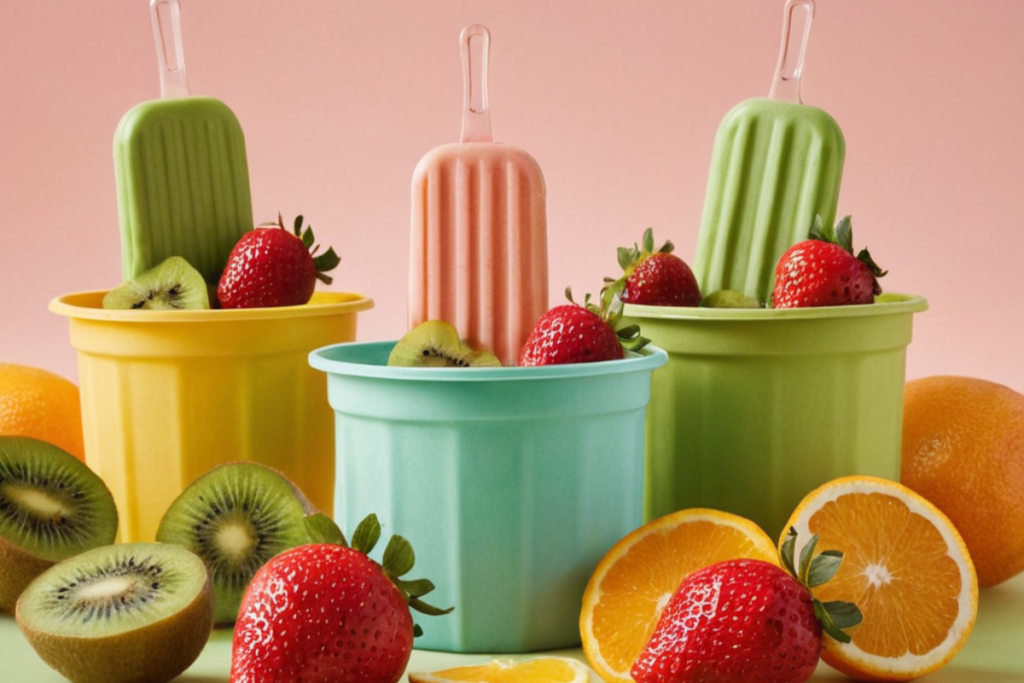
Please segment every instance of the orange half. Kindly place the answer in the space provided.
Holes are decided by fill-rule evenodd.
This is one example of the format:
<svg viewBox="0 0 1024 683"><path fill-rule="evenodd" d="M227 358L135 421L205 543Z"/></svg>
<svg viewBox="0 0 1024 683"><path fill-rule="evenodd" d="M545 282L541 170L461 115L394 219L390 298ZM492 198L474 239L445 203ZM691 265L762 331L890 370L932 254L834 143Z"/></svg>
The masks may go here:
<svg viewBox="0 0 1024 683"><path fill-rule="evenodd" d="M608 683L632 683L630 670L652 634L662 610L684 579L692 572L720 561L742 558L759 559L778 564L778 556L773 542L761 528L751 521L733 514L709 509L693 508L672 513L642 526L621 540L608 552L595 569L584 594L580 625L583 649L590 666Z"/></svg>
<svg viewBox="0 0 1024 683"><path fill-rule="evenodd" d="M948 518L927 500L899 483L873 477L857 476L836 479L811 492L798 506L786 527L797 529L796 556L813 533L819 536L817 549L843 551L843 561L834 579L813 589L819 601L844 600L856 603L863 615L863 622L849 631L852 641L845 645L825 635L822 658L830 665L855 679L874 681L900 681L922 676L945 666L962 647L976 622L978 599L977 577L964 542Z"/></svg>
<svg viewBox="0 0 1024 683"><path fill-rule="evenodd" d="M582 662L565 657L545 656L521 661L507 660L493 660L487 664L457 667L433 672L410 672L408 676L410 683L587 683L590 673Z"/></svg>

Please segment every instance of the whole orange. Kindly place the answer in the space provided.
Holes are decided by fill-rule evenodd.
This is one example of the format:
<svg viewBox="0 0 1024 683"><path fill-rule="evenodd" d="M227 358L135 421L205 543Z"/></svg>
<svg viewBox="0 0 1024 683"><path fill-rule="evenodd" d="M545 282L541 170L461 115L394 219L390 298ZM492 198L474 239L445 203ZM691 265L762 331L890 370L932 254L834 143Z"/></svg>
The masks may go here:
<svg viewBox="0 0 1024 683"><path fill-rule="evenodd" d="M11 363L0 363L0 435L27 436L50 442L84 461L84 451L79 387L67 379L44 369Z"/></svg>
<svg viewBox="0 0 1024 683"><path fill-rule="evenodd" d="M950 519L962 536L977 570L979 586L988 587L1001 583L1024 570L1024 396L1003 385L981 379L955 376L934 376L908 382L905 391L901 481L937 506Z"/></svg>

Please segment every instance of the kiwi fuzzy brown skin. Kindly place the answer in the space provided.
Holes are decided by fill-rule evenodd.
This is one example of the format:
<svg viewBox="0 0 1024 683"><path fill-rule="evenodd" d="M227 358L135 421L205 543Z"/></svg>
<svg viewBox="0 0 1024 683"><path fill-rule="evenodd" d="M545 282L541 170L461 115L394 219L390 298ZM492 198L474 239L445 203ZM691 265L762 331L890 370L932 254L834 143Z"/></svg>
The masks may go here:
<svg viewBox="0 0 1024 683"><path fill-rule="evenodd" d="M177 677L195 661L206 645L213 627L214 595L211 578L200 560L195 557L183 568L196 577L202 577L202 586L182 609L134 629L103 633L102 620L98 618L89 635L68 635L47 623L48 618L30 614L40 602L31 592L44 589L52 574L67 565L112 549L143 548L159 544L123 544L118 546L102 546L78 557L59 563L36 579L18 602L16 616L19 627L37 654L50 666L74 683L164 683Z"/></svg>
<svg viewBox="0 0 1024 683"><path fill-rule="evenodd" d="M53 565L53 561L45 560L26 553L4 539L0 536L0 611L13 615L18 597L35 578Z"/></svg>
<svg viewBox="0 0 1024 683"><path fill-rule="evenodd" d="M256 462L230 462L216 466L190 484L171 505L161 521L156 536L156 541L182 545L195 553L205 562L213 580L216 600L215 621L216 626L230 626L235 622L245 590L257 570L274 555L296 546L308 543L336 542L342 535L334 521L317 509L285 474L271 467ZM247 535L249 546L256 549L256 556L228 558L218 544L226 535L238 539L238 530ZM243 490L262 499L257 507L273 508L277 518L262 521L263 528L258 529L249 514L255 503L238 497ZM215 492L223 494L225 489L230 492L231 499L212 499Z"/></svg>
<svg viewBox="0 0 1024 683"><path fill-rule="evenodd" d="M34 527L34 532L51 534L50 540L44 543L24 533L8 528L0 521L0 611L13 614L18 597L31 581L58 561L94 547L112 543L116 535L118 519L117 512L111 493L102 480L78 459L53 444L28 437L0 436L0 515L21 514L19 529ZM12 487L33 491L35 497L62 508L60 513L32 511L26 503L18 503L10 493ZM87 513L73 509L77 500L84 500L87 495L94 509ZM68 531L77 525L80 534L72 540ZM60 488L50 492L48 480L56 481ZM76 513L88 515L88 519L76 518ZM73 482L77 482L78 490L72 490Z"/></svg>

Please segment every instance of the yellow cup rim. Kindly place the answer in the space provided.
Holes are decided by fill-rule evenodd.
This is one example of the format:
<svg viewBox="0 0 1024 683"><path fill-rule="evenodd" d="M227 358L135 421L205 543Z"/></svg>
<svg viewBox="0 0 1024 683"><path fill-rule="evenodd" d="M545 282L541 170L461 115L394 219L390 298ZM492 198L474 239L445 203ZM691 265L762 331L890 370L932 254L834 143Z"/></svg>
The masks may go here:
<svg viewBox="0 0 1024 683"><path fill-rule="evenodd" d="M349 292L316 291L308 304L296 306L238 309L214 309L169 311L108 309L102 308L102 300L108 290L90 290L60 295L49 302L49 311L69 318L130 323L152 323L255 320L301 318L354 313L372 308L374 304L372 299L362 294Z"/></svg>

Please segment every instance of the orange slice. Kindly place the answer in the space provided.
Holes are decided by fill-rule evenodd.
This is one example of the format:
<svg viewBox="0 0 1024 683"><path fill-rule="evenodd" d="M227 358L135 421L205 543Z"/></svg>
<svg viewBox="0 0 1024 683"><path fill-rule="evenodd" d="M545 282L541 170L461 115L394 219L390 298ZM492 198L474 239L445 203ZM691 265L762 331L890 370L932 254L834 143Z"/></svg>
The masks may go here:
<svg viewBox="0 0 1024 683"><path fill-rule="evenodd" d="M871 681L900 681L919 677L943 667L961 649L974 625L978 603L978 580L967 549L955 527L939 509L904 485L864 475L836 479L811 492L799 505L786 525L797 529L796 555L813 533L819 536L817 548L843 551L845 557L834 579L814 589L820 601L845 600L854 602L863 613L863 622L849 631L853 641L845 645L825 635L822 657L829 665L854 678Z"/></svg>
<svg viewBox="0 0 1024 683"><path fill-rule="evenodd" d="M778 564L778 554L770 537L753 522L733 514L710 509L694 508L675 512L646 524L619 541L598 564L585 591L580 621L582 644L587 660L596 673L608 683L632 683L630 669L652 634L662 609L688 574L719 561L741 558L755 558Z"/></svg>
<svg viewBox="0 0 1024 683"><path fill-rule="evenodd" d="M563 657L545 656L521 661L503 660L494 660L482 665L464 666L432 672L410 672L408 676L410 683L586 683L589 679L589 672L586 666L578 660Z"/></svg>

